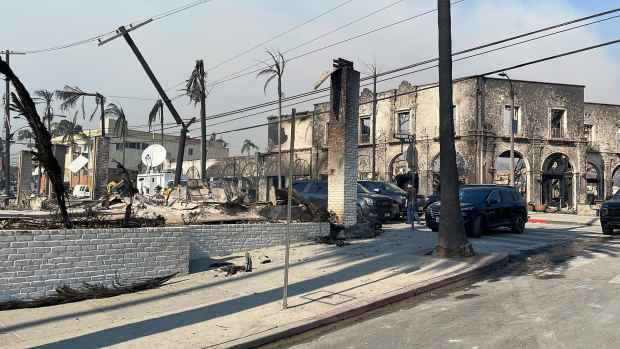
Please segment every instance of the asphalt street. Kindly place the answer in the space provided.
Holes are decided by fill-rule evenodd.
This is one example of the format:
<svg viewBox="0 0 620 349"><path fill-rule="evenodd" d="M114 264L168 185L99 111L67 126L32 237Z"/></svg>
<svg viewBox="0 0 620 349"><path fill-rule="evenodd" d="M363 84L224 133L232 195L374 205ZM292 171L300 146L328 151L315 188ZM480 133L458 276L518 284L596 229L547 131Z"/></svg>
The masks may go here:
<svg viewBox="0 0 620 349"><path fill-rule="evenodd" d="M600 226L583 227L552 225L528 225L527 232L519 237L527 244L529 238L540 241L545 237L555 239L566 234L574 238L570 241L533 254L514 254L512 262L505 268L492 273L473 283L459 285L393 305L375 312L272 345L271 347L288 347L300 349L337 348L570 348L620 348L620 342L620 258L620 237L609 238L601 235ZM508 239L514 242L510 234L487 235L475 243L480 247Z"/></svg>

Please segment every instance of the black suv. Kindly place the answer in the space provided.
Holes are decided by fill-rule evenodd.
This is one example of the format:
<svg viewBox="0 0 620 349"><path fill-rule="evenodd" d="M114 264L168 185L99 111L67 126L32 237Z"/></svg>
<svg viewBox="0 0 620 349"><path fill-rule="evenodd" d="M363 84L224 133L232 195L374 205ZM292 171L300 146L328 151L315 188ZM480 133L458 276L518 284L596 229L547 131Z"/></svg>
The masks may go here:
<svg viewBox="0 0 620 349"><path fill-rule="evenodd" d="M510 186L490 185L465 185L460 188L459 195L462 215L464 219L467 235L473 237L479 237L487 228L508 227L515 233L523 233L527 219L527 206L521 195L515 188ZM426 223L428 227L434 231L438 231L441 202L432 203L427 209L426 214Z"/></svg>
<svg viewBox="0 0 620 349"><path fill-rule="evenodd" d="M377 216L380 221L385 221L398 214L398 207L392 199L388 196L372 193L368 191L358 184L358 198L357 207L368 207ZM328 185L326 181L306 180L293 181L293 190L305 200L309 201L321 209L327 209L328 193Z"/></svg>
<svg viewBox="0 0 620 349"><path fill-rule="evenodd" d="M610 235L614 234L614 229L620 228L620 191L617 191L611 199L605 202L601 205L600 214L600 220L603 234Z"/></svg>
<svg viewBox="0 0 620 349"><path fill-rule="evenodd" d="M379 194L390 197L395 203L399 208L399 212L394 212L395 216L390 218L406 217L407 211L407 206L408 196L407 192L402 189L394 184L381 181L365 180L361 180L357 182L365 189L367 193L374 193Z"/></svg>

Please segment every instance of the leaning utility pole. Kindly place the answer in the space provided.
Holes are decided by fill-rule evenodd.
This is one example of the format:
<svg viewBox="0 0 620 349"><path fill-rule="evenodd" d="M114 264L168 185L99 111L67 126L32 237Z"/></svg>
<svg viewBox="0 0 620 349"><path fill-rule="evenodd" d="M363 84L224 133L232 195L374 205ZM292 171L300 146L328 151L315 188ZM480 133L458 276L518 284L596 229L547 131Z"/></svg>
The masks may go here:
<svg viewBox="0 0 620 349"><path fill-rule="evenodd" d="M10 110L10 81L8 77L5 77L5 119L4 123L5 133L5 140L3 162L4 175L5 181L5 185L3 189L3 193L8 196L11 194L10 173L10 153L11 133ZM10 65L10 55L17 54L22 55L26 54L22 52L17 52L7 49L3 52L5 55L5 61L7 65Z"/></svg>
<svg viewBox="0 0 620 349"><path fill-rule="evenodd" d="M186 140L189 126L196 120L193 118L186 124L181 118L178 113L172 102L168 97L165 91L155 76L153 72L133 40L129 34L129 32L149 23L153 21L153 19L148 19L148 20L133 26L127 29L123 26L119 27L116 35L108 39L99 41L99 47L121 36L125 39L127 43L130 47L141 65L175 120L177 124L181 126L180 138L178 146L178 150L176 162L174 185L179 185L182 172L182 168L184 156Z"/></svg>
<svg viewBox="0 0 620 349"><path fill-rule="evenodd" d="M202 182L206 182L206 174L207 148L206 119L206 94L205 77L204 64L203 60L198 60L197 65L199 77L201 93L200 100L201 105L200 110L201 138L201 176Z"/></svg>
<svg viewBox="0 0 620 349"><path fill-rule="evenodd" d="M451 30L450 0L438 0L439 68L440 136L440 192L441 202L437 252L438 256L449 257L457 257L470 256L474 253L471 244L467 241L463 218L460 210L458 174L454 138L453 107L453 98Z"/></svg>

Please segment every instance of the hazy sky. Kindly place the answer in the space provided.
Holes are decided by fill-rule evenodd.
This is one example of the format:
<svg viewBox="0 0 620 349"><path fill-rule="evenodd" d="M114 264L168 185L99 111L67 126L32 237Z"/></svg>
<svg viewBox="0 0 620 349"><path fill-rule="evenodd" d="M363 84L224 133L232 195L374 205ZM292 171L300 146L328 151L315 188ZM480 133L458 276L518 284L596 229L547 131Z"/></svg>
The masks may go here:
<svg viewBox="0 0 620 349"><path fill-rule="evenodd" d="M207 69L240 52L345 1L341 0L214 0L209 3L150 24L133 32L133 37L163 85L168 88L187 78L197 59L204 59ZM98 1L76 0L5 0L0 2L0 13L9 15L0 21L0 47L15 50L32 50L72 42L115 29L119 26L186 4L190 0L116 0ZM58 89L68 84L109 96L131 96L157 99L156 92L125 42L119 39L102 47L92 43L60 51L12 57L12 67L30 89ZM330 68L332 58L341 57L354 61L358 69L365 71L364 63L376 62L380 70L387 70L436 56L436 15L431 14L294 61L288 65L284 83L285 95L292 95L309 90L322 72ZM466 0L453 7L453 47L455 51L514 34L620 6L620 1L542 0ZM586 100L620 104L620 73L616 66L620 53L619 47L611 47L510 72L512 78L586 84ZM529 60L618 38L618 18L609 21L454 64L455 77L480 73ZM397 0L353 1L341 8L270 43L266 47L283 51ZM215 86L207 102L208 115L264 102L275 98L274 88L263 93L263 80L252 75ZM293 56L434 8L435 0L405 0L399 4L334 34L291 52L286 56ZM260 48L209 72L208 81L214 81L266 58L265 48ZM122 104L132 125L143 125L154 101L109 97L108 101ZM238 152L242 139L251 138L263 148L266 144L266 127L223 136L231 143L234 152ZM210 127L209 132L226 130L265 122L265 114ZM174 101L183 117L198 116L198 111L184 98ZM436 80L436 69L405 78L413 83L423 83ZM396 88L402 78L383 83L381 89ZM166 112L167 121L172 122L171 116ZM171 90L171 97L179 93Z"/></svg>

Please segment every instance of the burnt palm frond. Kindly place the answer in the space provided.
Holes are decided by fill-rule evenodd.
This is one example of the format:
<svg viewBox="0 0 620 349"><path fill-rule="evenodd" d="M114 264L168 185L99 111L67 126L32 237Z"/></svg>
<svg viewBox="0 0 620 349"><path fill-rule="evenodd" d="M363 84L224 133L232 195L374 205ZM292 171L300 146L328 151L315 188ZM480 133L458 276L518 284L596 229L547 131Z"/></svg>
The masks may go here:
<svg viewBox="0 0 620 349"><path fill-rule="evenodd" d="M267 76L264 86L264 90L265 94L270 83L277 77L279 84L284 73L284 68L286 63L283 55L279 52L275 53L267 49L266 53L270 56L271 60L271 64L263 62L266 66L265 68L257 73L257 77Z"/></svg>
<svg viewBox="0 0 620 349"><path fill-rule="evenodd" d="M128 122L125 114L123 108L113 103L109 103L104 112L117 118L114 124L113 133L117 136L123 137L127 135L128 127Z"/></svg>
<svg viewBox="0 0 620 349"><path fill-rule="evenodd" d="M205 92L205 99L208 94L206 86L202 86L202 81L206 79L207 75L205 72L202 77L197 66L196 66L192 72L190 76L186 81L184 91L185 95L189 96L190 103L194 102L194 106L202 100L203 87Z"/></svg>
<svg viewBox="0 0 620 349"><path fill-rule="evenodd" d="M91 95L77 87L78 86L72 87L67 85L61 90L57 90L55 93L57 98L62 101L60 106L61 110L66 111L75 107L82 97L89 95Z"/></svg>
<svg viewBox="0 0 620 349"><path fill-rule="evenodd" d="M149 132L150 132L152 125L157 119L157 117L160 113L160 112L163 108L163 104L161 100L158 100L153 106L150 112L149 113L148 122Z"/></svg>
<svg viewBox="0 0 620 349"><path fill-rule="evenodd" d="M259 148L257 145L250 140L249 139L245 139L242 146L241 151L242 154L246 153L249 155L251 154L252 150L258 150Z"/></svg>
<svg viewBox="0 0 620 349"><path fill-rule="evenodd" d="M22 103L20 99L13 93L12 92L11 97L10 110L16 112L20 117L25 115L25 107Z"/></svg>

